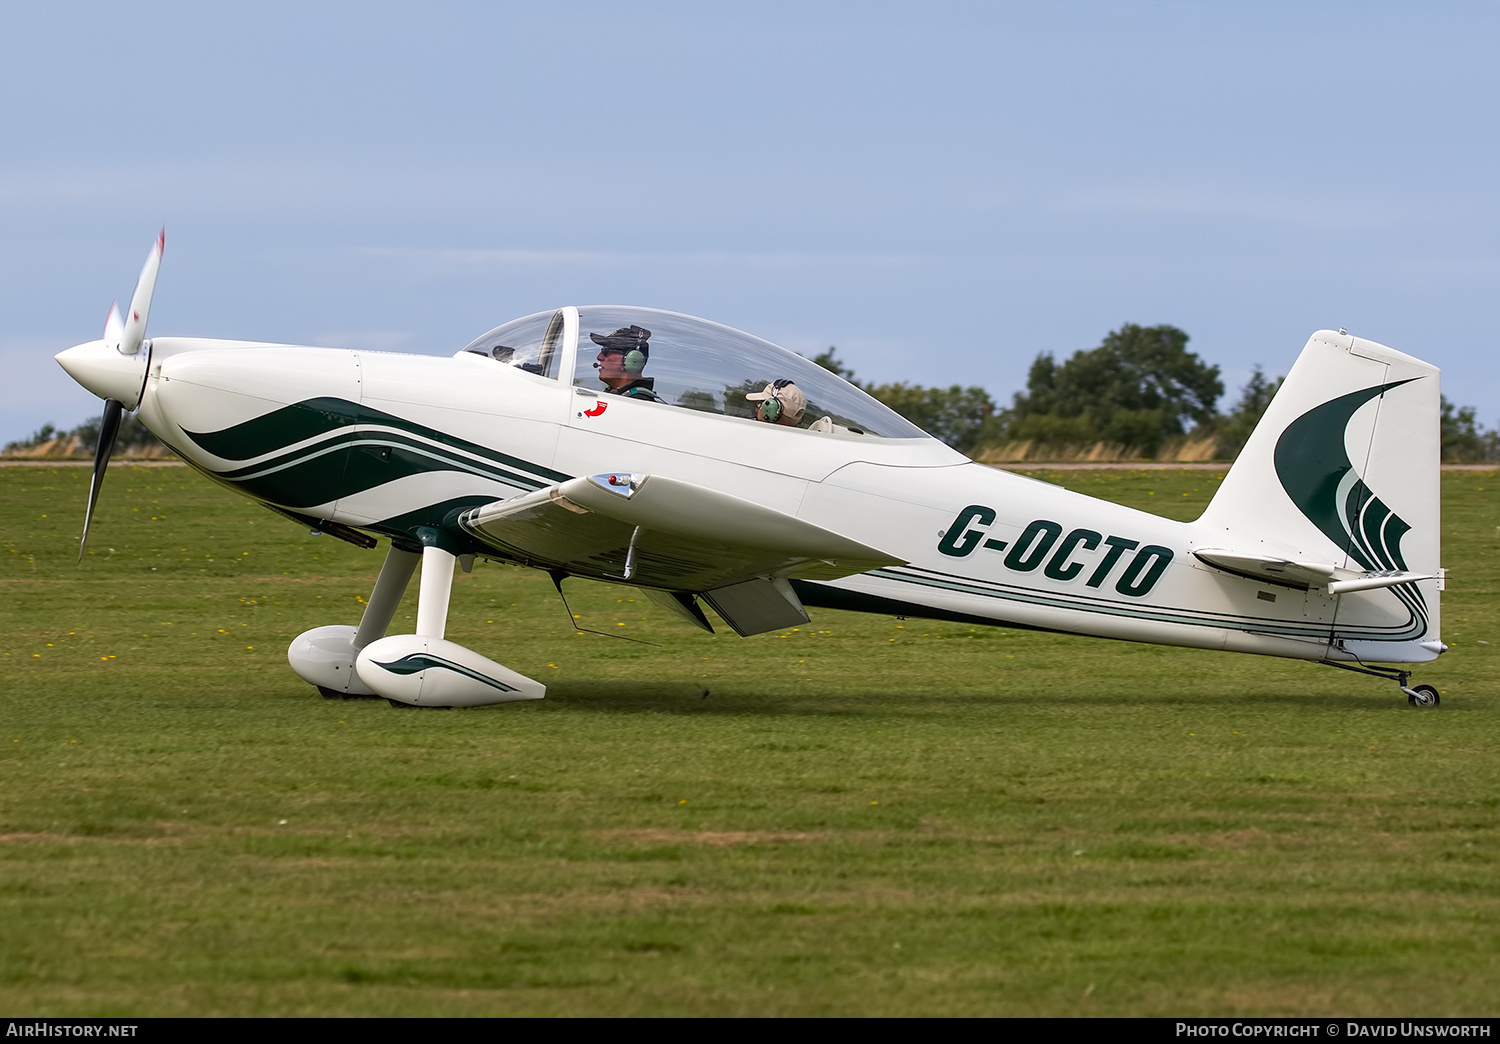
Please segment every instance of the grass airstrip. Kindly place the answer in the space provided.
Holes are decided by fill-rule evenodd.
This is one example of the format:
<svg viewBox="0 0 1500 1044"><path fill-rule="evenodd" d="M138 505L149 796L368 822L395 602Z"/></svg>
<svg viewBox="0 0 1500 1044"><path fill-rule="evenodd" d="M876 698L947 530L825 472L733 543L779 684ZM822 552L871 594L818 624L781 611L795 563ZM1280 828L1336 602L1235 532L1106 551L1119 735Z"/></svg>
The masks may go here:
<svg viewBox="0 0 1500 1044"><path fill-rule="evenodd" d="M465 711L395 710L382 701L326 701L289 671L284 649L306 627L356 621L383 554L316 537L181 468L111 467L84 565L74 564L88 468L0 467L0 1012L9 1015L1497 1015L1500 1007L1500 474L1444 474L1445 658L1416 675L1443 691L1439 710L1411 710L1393 685L1311 664L815 610L811 626L749 639L701 635L626 589L569 581L570 623L544 575L487 563L456 582L449 636L549 684L545 702ZM1076 471L1042 478L1181 519L1197 515L1220 479L1205 471ZM578 626L650 640L659 648L575 632ZM395 627L412 629L413 597Z"/></svg>

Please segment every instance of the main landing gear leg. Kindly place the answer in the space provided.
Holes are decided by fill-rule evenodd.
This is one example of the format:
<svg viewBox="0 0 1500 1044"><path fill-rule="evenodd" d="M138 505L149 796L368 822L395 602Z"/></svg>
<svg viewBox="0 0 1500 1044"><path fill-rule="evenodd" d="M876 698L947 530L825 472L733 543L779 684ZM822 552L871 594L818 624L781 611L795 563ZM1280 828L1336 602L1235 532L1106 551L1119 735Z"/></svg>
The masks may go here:
<svg viewBox="0 0 1500 1044"><path fill-rule="evenodd" d="M1322 660L1323 664L1354 672L1395 681L1411 706L1417 708L1435 708L1441 703L1438 691L1434 686L1426 684L1410 687L1408 683L1412 672L1395 668L1384 668L1372 667L1362 664L1357 666L1330 660Z"/></svg>
<svg viewBox="0 0 1500 1044"><path fill-rule="evenodd" d="M356 654L365 647L384 636L407 589L420 557L415 553L401 550L393 545L390 549L369 599L353 640L353 647Z"/></svg>
<svg viewBox="0 0 1500 1044"><path fill-rule="evenodd" d="M453 554L434 546L428 546L423 549L416 631L418 637L444 639L456 558Z"/></svg>
<svg viewBox="0 0 1500 1044"><path fill-rule="evenodd" d="M343 625L332 625L312 629L295 638L288 650L289 662L298 675L315 686L324 697L330 699L379 698L357 675L355 664L359 651L383 636L395 614L419 559L419 555L391 546L358 627Z"/></svg>
<svg viewBox="0 0 1500 1044"><path fill-rule="evenodd" d="M445 634L456 558L452 554L434 546L426 546L421 556L422 568L419 583L418 605L415 637L442 640ZM393 707L407 709L422 706L437 710L436 704L422 704L403 700L388 698L387 702ZM385 628L383 626L376 638L383 637ZM412 556L414 565L417 556Z"/></svg>
<svg viewBox="0 0 1500 1044"><path fill-rule="evenodd" d="M374 693L399 706L434 707L464 707L543 698L546 686L445 638L456 557L451 552L430 544L423 549L415 634L384 637L370 643L359 652L355 664L360 680Z"/></svg>

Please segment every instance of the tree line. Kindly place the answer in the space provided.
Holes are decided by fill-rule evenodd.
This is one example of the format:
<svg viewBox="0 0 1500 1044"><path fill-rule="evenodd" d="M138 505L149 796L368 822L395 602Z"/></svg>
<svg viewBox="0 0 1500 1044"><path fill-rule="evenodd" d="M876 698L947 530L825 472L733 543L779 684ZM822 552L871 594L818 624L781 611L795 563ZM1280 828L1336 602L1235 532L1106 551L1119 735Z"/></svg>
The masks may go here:
<svg viewBox="0 0 1500 1044"><path fill-rule="evenodd" d="M8 455L61 457L82 456L92 457L97 449L101 427L101 417L94 417L69 430L59 429L52 424L45 424L28 438L8 443L3 452ZM166 448L139 420L134 413L124 413L116 438L114 452L115 456L136 457L162 456L167 452Z"/></svg>
<svg viewBox="0 0 1500 1044"><path fill-rule="evenodd" d="M1003 408L981 386L926 387L918 384L861 382L831 347L812 360L849 381L943 442L980 460L1144 459L1231 460L1239 453L1285 377L1269 378L1258 364L1230 410L1220 411L1217 405L1225 389L1218 369L1188 349L1189 335L1176 327L1127 324L1105 336L1099 346L1075 352L1060 363L1050 352L1039 353L1029 369L1026 386ZM1500 431L1483 429L1474 406L1457 407L1443 396L1441 422L1443 461L1500 462ZM101 423L95 417L66 432L46 424L28 439L7 444L5 454L93 455ZM131 413L125 415L116 444L117 455L154 457L167 451Z"/></svg>
<svg viewBox="0 0 1500 1044"><path fill-rule="evenodd" d="M1225 389L1218 369L1188 349L1189 335L1177 327L1128 324L1106 335L1097 347L1078 351L1060 362L1050 352L1039 353L1029 369L1025 390L1015 393L1009 406L999 406L982 386L927 387L913 384L860 382L832 347L812 360L847 380L947 444L978 459L1120 459L1231 460L1239 453L1285 377L1270 378L1258 364L1227 412L1217 408ZM1442 454L1445 461L1500 461L1500 431L1484 430L1473 407L1458 408L1442 398Z"/></svg>

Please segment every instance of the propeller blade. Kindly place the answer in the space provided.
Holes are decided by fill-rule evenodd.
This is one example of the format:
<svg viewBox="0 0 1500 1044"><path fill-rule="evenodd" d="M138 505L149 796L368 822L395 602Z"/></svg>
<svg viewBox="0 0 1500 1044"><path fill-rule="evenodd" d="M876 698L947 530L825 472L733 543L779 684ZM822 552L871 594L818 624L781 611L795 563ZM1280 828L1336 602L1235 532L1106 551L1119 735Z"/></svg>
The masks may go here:
<svg viewBox="0 0 1500 1044"><path fill-rule="evenodd" d="M100 429L82 537L80 543L79 560L80 564L84 554L89 528L103 479L121 423L124 405L117 399L106 399Z"/></svg>
<svg viewBox="0 0 1500 1044"><path fill-rule="evenodd" d="M130 302L130 306L124 320L124 330L117 349L125 355L135 355L141 348L158 271L164 250L165 234L163 229L145 263Z"/></svg>
<svg viewBox="0 0 1500 1044"><path fill-rule="evenodd" d="M113 347L118 351L124 336L124 321L120 314L117 302L113 302L107 319L103 339L107 345Z"/></svg>

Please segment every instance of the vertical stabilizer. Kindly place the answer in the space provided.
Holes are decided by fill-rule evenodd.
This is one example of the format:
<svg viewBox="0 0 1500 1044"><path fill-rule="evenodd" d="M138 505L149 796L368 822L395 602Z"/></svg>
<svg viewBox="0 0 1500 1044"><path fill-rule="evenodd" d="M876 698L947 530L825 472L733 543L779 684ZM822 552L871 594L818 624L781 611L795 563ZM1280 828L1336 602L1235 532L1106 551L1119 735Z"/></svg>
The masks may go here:
<svg viewBox="0 0 1500 1044"><path fill-rule="evenodd" d="M1330 563L1345 574L1398 571L1437 575L1440 563L1440 397L1438 368L1384 346L1342 333L1320 331L1312 336L1199 523L1204 541L1239 551ZM1438 654L1438 580L1429 580L1340 595L1332 632L1335 649L1360 658L1406 660L1420 656L1412 646L1426 642L1430 657Z"/></svg>

